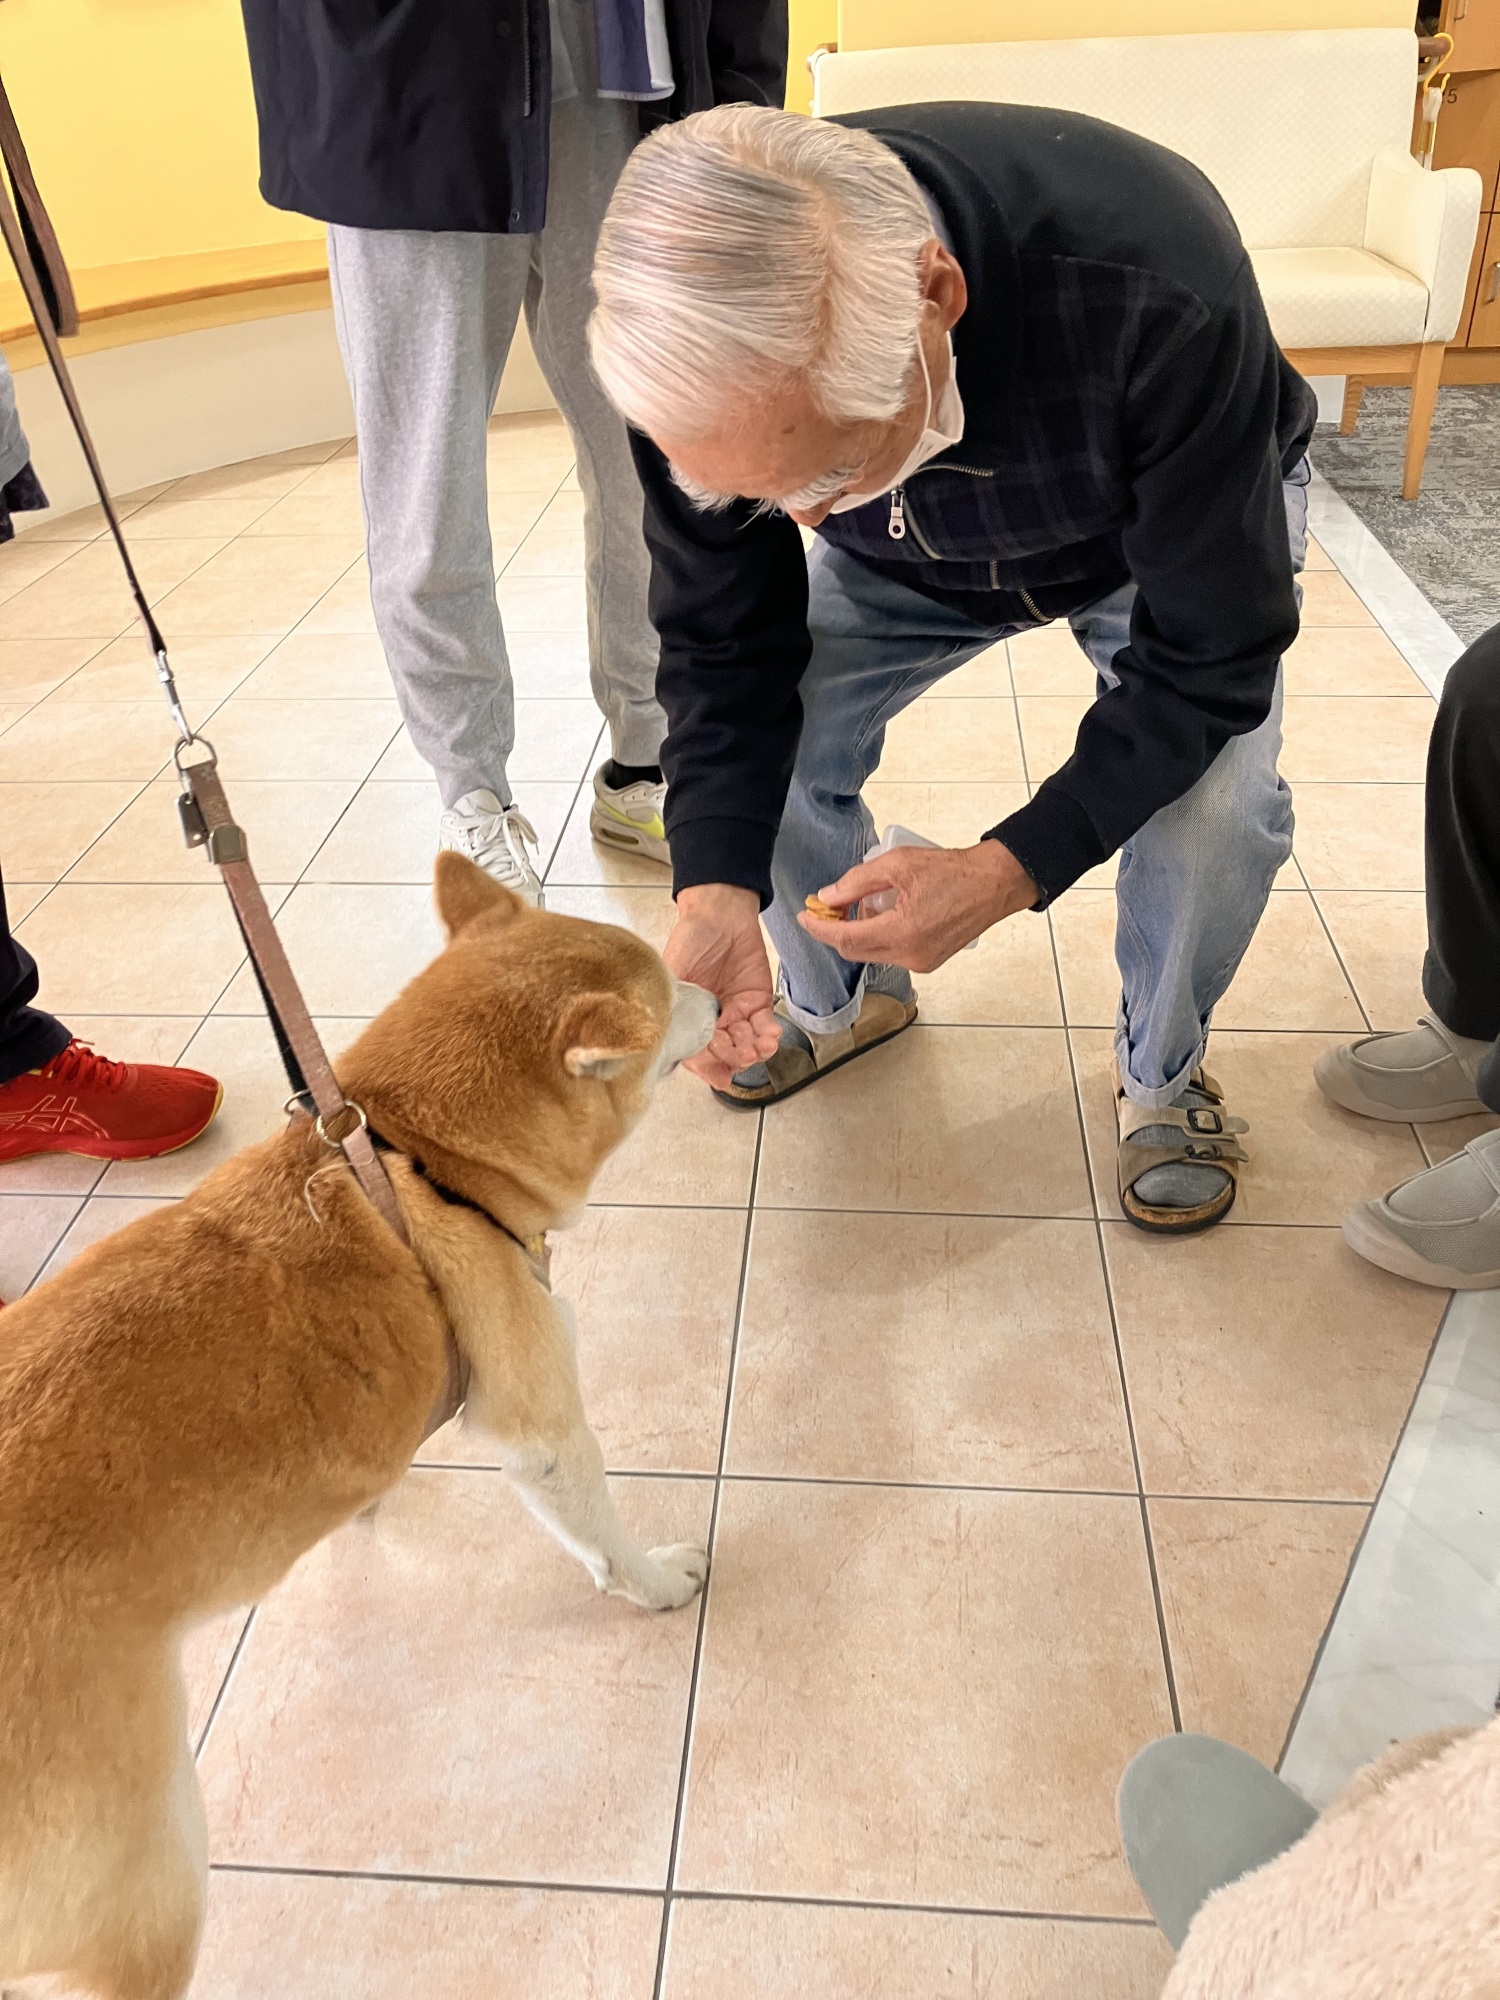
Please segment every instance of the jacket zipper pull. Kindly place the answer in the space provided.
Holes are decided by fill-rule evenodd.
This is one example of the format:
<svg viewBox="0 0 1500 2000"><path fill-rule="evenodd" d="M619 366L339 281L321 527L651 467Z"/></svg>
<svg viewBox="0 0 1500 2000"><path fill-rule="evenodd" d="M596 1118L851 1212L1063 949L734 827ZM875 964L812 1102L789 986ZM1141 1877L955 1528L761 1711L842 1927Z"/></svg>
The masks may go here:
<svg viewBox="0 0 1500 2000"><path fill-rule="evenodd" d="M894 540L904 539L907 533L904 512L904 487L898 486L892 491L888 529L889 537Z"/></svg>

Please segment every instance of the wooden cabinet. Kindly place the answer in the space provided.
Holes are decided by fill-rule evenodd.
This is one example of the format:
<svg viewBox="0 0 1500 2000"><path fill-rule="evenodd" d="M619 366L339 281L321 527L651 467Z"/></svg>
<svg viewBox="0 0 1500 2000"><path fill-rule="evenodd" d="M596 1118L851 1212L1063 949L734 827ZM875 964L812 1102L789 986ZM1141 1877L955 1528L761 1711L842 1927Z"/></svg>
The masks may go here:
<svg viewBox="0 0 1500 2000"><path fill-rule="evenodd" d="M1450 68L1456 73L1500 69L1500 7L1495 0L1443 0L1438 28L1455 38Z"/></svg>
<svg viewBox="0 0 1500 2000"><path fill-rule="evenodd" d="M1472 317L1469 324L1468 348L1500 348L1500 214L1483 218L1488 228L1482 227L1476 269L1472 276L1473 296Z"/></svg>
<svg viewBox="0 0 1500 2000"><path fill-rule="evenodd" d="M1467 166L1478 171L1485 186L1480 205L1487 214L1495 208L1497 179L1500 174L1500 66L1493 71L1452 75L1440 111L1434 157L1435 168Z"/></svg>
<svg viewBox="0 0 1500 2000"><path fill-rule="evenodd" d="M1444 381L1500 381L1500 303L1495 300L1496 259L1500 257L1500 0L1443 0L1439 28L1454 39L1448 82L1438 123L1433 165L1475 168L1482 180L1481 216L1463 312L1444 366Z"/></svg>

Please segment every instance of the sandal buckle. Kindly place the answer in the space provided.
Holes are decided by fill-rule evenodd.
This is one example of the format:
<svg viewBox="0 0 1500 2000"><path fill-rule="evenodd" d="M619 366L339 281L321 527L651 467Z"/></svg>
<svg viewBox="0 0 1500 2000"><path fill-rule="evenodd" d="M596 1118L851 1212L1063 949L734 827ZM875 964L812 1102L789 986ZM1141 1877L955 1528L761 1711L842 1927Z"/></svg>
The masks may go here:
<svg viewBox="0 0 1500 2000"><path fill-rule="evenodd" d="M1218 1111L1205 1107L1189 1107L1186 1112L1187 1129L1195 1133L1214 1136L1222 1135L1225 1129L1223 1119Z"/></svg>

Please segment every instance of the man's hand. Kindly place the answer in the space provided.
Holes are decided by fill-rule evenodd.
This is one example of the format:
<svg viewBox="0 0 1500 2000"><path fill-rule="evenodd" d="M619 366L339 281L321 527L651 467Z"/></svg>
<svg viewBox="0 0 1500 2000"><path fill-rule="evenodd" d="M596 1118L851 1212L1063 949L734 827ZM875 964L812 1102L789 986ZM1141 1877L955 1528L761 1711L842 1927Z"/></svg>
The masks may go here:
<svg viewBox="0 0 1500 2000"><path fill-rule="evenodd" d="M843 909L881 890L896 890L896 905L875 915L850 921L827 921L799 912L798 921L808 934L852 961L894 964L920 973L934 970L996 922L1034 905L1040 893L1037 884L1004 845L990 838L961 849L900 847L851 869L834 884L818 891L821 902Z"/></svg>
<svg viewBox="0 0 1500 2000"><path fill-rule="evenodd" d="M736 1073L775 1053L779 1045L779 1028L772 1011L774 995L769 962L759 922L759 899L751 890L713 883L682 889L677 898L677 920L662 952L669 969L679 978L712 991L721 1005L717 1028L707 1048L683 1065L714 1088L724 1088Z"/></svg>

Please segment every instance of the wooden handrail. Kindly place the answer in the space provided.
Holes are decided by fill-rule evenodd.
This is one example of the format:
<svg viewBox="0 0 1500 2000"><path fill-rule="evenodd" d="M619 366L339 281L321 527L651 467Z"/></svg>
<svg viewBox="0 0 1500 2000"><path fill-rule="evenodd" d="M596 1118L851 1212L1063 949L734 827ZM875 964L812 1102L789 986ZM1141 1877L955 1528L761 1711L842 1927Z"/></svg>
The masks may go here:
<svg viewBox="0 0 1500 2000"><path fill-rule="evenodd" d="M135 312L269 289L322 283L327 277L326 249L321 237L297 241L76 269L72 272L81 328ZM18 279L0 283L0 343L21 339L34 331Z"/></svg>

